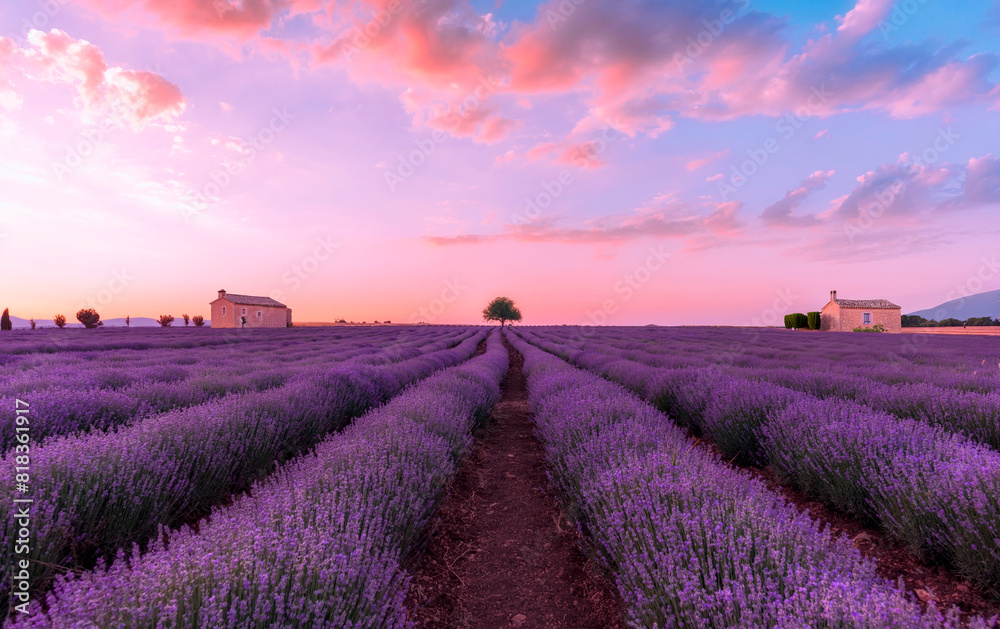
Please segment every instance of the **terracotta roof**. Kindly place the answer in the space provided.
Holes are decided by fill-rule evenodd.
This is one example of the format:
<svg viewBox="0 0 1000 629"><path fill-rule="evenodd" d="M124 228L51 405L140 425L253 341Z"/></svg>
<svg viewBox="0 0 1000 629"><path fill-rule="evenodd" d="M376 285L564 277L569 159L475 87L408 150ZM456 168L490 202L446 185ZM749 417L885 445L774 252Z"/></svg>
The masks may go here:
<svg viewBox="0 0 1000 629"><path fill-rule="evenodd" d="M285 308L287 306L273 299L268 297L252 296L227 293L221 299L226 299L232 303L242 305L281 307Z"/></svg>
<svg viewBox="0 0 1000 629"><path fill-rule="evenodd" d="M882 299L868 300L858 300L836 299L834 302L842 308L851 309L901 309L901 307L887 300Z"/></svg>

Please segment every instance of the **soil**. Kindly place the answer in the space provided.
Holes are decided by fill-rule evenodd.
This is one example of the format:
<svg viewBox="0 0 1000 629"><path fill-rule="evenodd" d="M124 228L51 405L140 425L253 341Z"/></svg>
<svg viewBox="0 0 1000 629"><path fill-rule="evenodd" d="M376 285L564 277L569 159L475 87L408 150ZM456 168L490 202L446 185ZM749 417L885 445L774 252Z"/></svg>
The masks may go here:
<svg viewBox="0 0 1000 629"><path fill-rule="evenodd" d="M958 577L943 567L931 565L914 556L905 545L889 537L878 528L867 526L853 516L837 511L790 486L782 485L772 467L736 466L765 482L770 489L778 493L812 518L829 527L835 536L844 535L865 557L874 561L879 575L894 582L902 578L906 587L924 606L933 600L940 611L955 605L963 612L963 616L981 615L987 618L1000 615L1000 601L978 590L970 583ZM696 442L722 456L714 445L690 435Z"/></svg>
<svg viewBox="0 0 1000 629"><path fill-rule="evenodd" d="M510 366L502 396L486 426L477 433L474 445L468 453L432 527L427 547L408 568L413 577L405 605L420 629L520 627L524 629L604 629L621 627L622 607L612 587L600 577L598 569L581 554L578 532L566 519L548 482L542 449L533 432L520 354L505 342L510 355Z"/></svg>

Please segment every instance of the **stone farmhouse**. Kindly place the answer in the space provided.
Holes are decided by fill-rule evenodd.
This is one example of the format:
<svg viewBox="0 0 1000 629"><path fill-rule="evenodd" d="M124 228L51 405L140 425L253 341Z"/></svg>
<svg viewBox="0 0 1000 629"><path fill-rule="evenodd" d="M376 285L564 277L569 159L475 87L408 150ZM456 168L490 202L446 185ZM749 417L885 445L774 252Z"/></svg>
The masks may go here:
<svg viewBox="0 0 1000 629"><path fill-rule="evenodd" d="M211 302L211 327L216 328L275 328L292 327L292 310L285 305L271 298L227 293L225 290L219 290L217 299Z"/></svg>
<svg viewBox="0 0 1000 629"><path fill-rule="evenodd" d="M838 299L836 291L831 291L830 300L823 308L821 312L821 331L842 331L849 332L857 328L869 328L879 325L883 326L886 332L901 333L901 307L885 299L863 300L856 300Z"/></svg>

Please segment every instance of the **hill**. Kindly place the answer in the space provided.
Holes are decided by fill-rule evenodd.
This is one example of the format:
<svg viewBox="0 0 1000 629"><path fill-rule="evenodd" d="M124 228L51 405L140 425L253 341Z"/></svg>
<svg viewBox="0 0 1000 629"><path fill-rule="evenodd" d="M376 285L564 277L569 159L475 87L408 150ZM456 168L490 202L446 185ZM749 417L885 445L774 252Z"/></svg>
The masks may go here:
<svg viewBox="0 0 1000 629"><path fill-rule="evenodd" d="M940 320L950 318L964 320L974 317L988 317L995 318L1000 317L1000 290L995 290L949 301L935 307L914 312L909 314L920 316L927 319Z"/></svg>
<svg viewBox="0 0 1000 629"><path fill-rule="evenodd" d="M159 325L155 319L148 317L131 317L130 322L130 327L158 327ZM11 315L12 328L17 329L30 329L30 320ZM123 317L104 320L104 327L125 327L125 322ZM38 328L53 328L55 326L51 318L44 319L36 319L36 324ZM83 328L82 324L74 320L71 321L68 314L66 328ZM184 327L183 322L178 316L173 325L175 327ZM206 326L210 326L210 321L205 320Z"/></svg>

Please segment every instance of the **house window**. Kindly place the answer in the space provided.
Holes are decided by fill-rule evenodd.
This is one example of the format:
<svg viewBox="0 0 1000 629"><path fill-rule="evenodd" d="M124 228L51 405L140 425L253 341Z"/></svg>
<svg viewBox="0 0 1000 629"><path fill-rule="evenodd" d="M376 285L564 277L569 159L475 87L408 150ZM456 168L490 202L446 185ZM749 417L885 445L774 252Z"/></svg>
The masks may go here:
<svg viewBox="0 0 1000 629"><path fill-rule="evenodd" d="M257 317L258 319L262 318L262 311L257 310Z"/></svg>
<svg viewBox="0 0 1000 629"><path fill-rule="evenodd" d="M863 314L863 322L866 326L871 324L871 313L867 312Z"/></svg>
<svg viewBox="0 0 1000 629"><path fill-rule="evenodd" d="M227 307L223 306L222 311L222 315L226 315L226 308Z"/></svg>
<svg viewBox="0 0 1000 629"><path fill-rule="evenodd" d="M247 312L246 308L243 308L242 311L242 315L246 316Z"/></svg>

